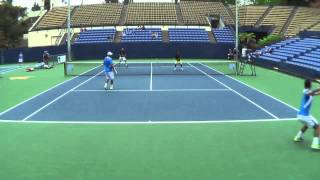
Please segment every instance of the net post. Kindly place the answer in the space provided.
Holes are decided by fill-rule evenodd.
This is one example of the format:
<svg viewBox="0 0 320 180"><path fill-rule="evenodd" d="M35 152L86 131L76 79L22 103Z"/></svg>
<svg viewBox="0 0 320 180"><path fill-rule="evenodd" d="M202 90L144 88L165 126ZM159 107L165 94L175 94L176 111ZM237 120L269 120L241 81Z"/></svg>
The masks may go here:
<svg viewBox="0 0 320 180"><path fill-rule="evenodd" d="M71 61L71 29L70 31L71 25L71 10L70 1L72 0L68 0L68 13L67 28L67 47L68 55L67 59L68 57L68 61Z"/></svg>
<svg viewBox="0 0 320 180"><path fill-rule="evenodd" d="M239 73L239 49L238 51L239 47L239 4L238 0L235 1L236 11L236 18L235 27L236 31L235 38L235 45L236 53L235 57L236 65L236 74L238 77Z"/></svg>
<svg viewBox="0 0 320 180"><path fill-rule="evenodd" d="M67 62L64 62L64 76L67 76Z"/></svg>

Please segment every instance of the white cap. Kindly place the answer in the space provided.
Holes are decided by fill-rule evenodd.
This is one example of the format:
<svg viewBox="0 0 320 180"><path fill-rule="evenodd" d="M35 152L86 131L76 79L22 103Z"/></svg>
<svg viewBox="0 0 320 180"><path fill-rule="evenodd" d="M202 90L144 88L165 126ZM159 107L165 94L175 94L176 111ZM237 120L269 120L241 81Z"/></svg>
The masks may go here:
<svg viewBox="0 0 320 180"><path fill-rule="evenodd" d="M113 54L110 50L107 54L108 56L112 56Z"/></svg>

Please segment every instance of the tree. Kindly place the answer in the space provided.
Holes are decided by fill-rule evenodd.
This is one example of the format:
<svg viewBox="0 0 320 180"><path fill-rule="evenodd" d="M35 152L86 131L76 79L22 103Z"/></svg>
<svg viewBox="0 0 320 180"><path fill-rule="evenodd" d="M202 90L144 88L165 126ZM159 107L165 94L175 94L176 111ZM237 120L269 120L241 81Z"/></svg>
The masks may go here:
<svg viewBox="0 0 320 180"><path fill-rule="evenodd" d="M254 4L259 5L289 5L300 6L304 6L308 5L308 1L306 0L253 0Z"/></svg>
<svg viewBox="0 0 320 180"><path fill-rule="evenodd" d="M8 48L13 47L22 39L23 35L23 34L27 32L30 21L26 20L23 20L26 15L26 8L16 7L18 6L13 6L9 3L8 2L4 2L4 3L0 5L0 31L2 35L2 39L0 36L1 41L0 42L0 48Z"/></svg>
<svg viewBox="0 0 320 180"><path fill-rule="evenodd" d="M118 3L118 0L105 0L106 3Z"/></svg>
<svg viewBox="0 0 320 180"><path fill-rule="evenodd" d="M8 4L12 4L12 1L14 0L7 0L4 2L10 3Z"/></svg>
<svg viewBox="0 0 320 180"><path fill-rule="evenodd" d="M247 47L251 49L255 49L256 39L256 35L253 33L239 33L239 41L241 45Z"/></svg>

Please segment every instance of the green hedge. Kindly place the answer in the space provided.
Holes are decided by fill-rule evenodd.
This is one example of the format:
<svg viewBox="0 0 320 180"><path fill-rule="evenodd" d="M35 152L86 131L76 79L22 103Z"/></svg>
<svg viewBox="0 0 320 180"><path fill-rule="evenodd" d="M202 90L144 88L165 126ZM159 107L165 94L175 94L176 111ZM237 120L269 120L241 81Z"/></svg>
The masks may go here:
<svg viewBox="0 0 320 180"><path fill-rule="evenodd" d="M264 47L264 46L272 44L278 42L282 40L281 36L277 35L270 35L266 37L262 39L261 38L258 42L258 44L260 47Z"/></svg>

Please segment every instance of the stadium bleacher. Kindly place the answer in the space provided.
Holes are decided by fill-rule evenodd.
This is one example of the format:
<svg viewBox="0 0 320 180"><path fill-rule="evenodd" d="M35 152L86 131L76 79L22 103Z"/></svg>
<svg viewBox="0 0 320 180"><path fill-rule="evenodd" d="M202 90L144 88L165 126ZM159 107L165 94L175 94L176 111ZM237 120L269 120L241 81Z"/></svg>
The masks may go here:
<svg viewBox="0 0 320 180"><path fill-rule="evenodd" d="M219 42L230 43L234 43L235 39L234 34L230 28L229 27L225 27L221 29L216 28L218 29L213 29L212 31L218 43Z"/></svg>
<svg viewBox="0 0 320 180"><path fill-rule="evenodd" d="M274 26L275 28L272 33L272 34L276 35L279 34L287 21L289 17L289 16L293 10L293 7L289 6L274 6L269 13L264 19L261 23L260 25L269 26Z"/></svg>
<svg viewBox="0 0 320 180"><path fill-rule="evenodd" d="M219 2L208 2L188 1L182 1L180 4L181 11L183 20L185 24L196 25L208 25L208 21L206 17L210 14L213 15L215 14L220 16L224 19L226 24L234 24L234 21L232 17L228 12L226 8L223 3Z"/></svg>
<svg viewBox="0 0 320 180"><path fill-rule="evenodd" d="M169 28L169 38L170 42L209 42L209 40L207 31L204 30L206 29L201 29L197 28L193 29L185 28Z"/></svg>
<svg viewBox="0 0 320 180"><path fill-rule="evenodd" d="M317 22L319 22L320 20L320 9L315 8L299 7L290 24L287 31L287 35L291 36L295 36L296 35L301 31L305 30L309 28ZM312 30L317 30L316 28ZM318 29L319 31L320 29L320 28Z"/></svg>
<svg viewBox="0 0 320 180"><path fill-rule="evenodd" d="M274 48L272 53L262 54L259 58L264 60L278 62L282 62L288 64L318 71L320 72L320 39L306 38L302 39L298 38L293 38L275 44L271 46L270 47Z"/></svg>
<svg viewBox="0 0 320 180"><path fill-rule="evenodd" d="M62 27L66 21L67 17L68 11L67 7L56 7L49 11L44 15L39 23L39 24L34 28L38 30L42 29L55 28L62 28ZM71 7L72 9L75 7Z"/></svg>
<svg viewBox="0 0 320 180"><path fill-rule="evenodd" d="M128 8L126 20L126 24L129 25L173 25L178 23L177 18L175 4L173 3L129 3Z"/></svg>
<svg viewBox="0 0 320 180"><path fill-rule="evenodd" d="M105 4L100 4L86 5L82 5L77 8L76 9L72 17L71 22L72 26L76 27L91 26L92 26L113 25L118 24L123 6L122 4L118 3L109 3Z"/></svg>
<svg viewBox="0 0 320 180"><path fill-rule="evenodd" d="M158 3L154 2L142 3L130 3L126 5L119 3L93 4L76 6L72 7L71 27L115 26L119 25L121 20L122 25L177 25L178 21L185 25L209 25L208 15L219 15L225 25L234 25L235 9L234 5L226 5L220 2L186 1L182 1L178 4L172 3ZM320 10L315 8L299 7L295 10L293 6L257 6L249 5L239 7L239 21L240 25L249 26L274 26L273 34L283 33L285 35L292 36L296 35L303 30L320 31ZM46 13L32 30L63 28L66 24L67 12L67 7L55 7ZM292 20L288 21L290 16L292 14ZM288 27L284 26L288 23Z"/></svg>
<svg viewBox="0 0 320 180"><path fill-rule="evenodd" d="M269 7L270 6L257 6L250 5L246 6L243 6L239 7L239 21L240 25L249 26L254 26L260 18L265 12ZM234 17L236 13L235 10L235 5L229 5L230 8L234 15Z"/></svg>
<svg viewBox="0 0 320 180"><path fill-rule="evenodd" d="M320 21L318 21L318 23L314 25L314 26L310 28L310 31L320 31ZM320 17L319 18L320 20Z"/></svg>
<svg viewBox="0 0 320 180"><path fill-rule="evenodd" d="M147 28L143 29L133 28L127 28L123 30L121 42L162 42L162 33L161 28Z"/></svg>
<svg viewBox="0 0 320 180"><path fill-rule="evenodd" d="M74 42L74 44L81 44L96 43L100 43L111 42L115 39L114 38L116 31L114 28L109 28L111 29L103 29L89 30L84 32L80 32L79 36L78 37Z"/></svg>

